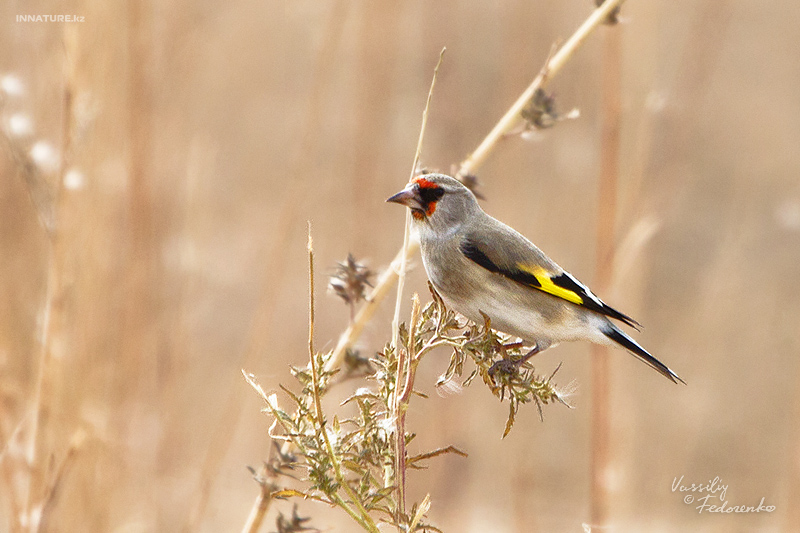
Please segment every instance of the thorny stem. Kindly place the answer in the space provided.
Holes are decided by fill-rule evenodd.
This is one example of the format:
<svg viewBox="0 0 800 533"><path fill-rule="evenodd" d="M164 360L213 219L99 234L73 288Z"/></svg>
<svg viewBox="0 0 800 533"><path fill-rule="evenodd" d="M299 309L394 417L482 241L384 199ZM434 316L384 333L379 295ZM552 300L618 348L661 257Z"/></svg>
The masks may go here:
<svg viewBox="0 0 800 533"><path fill-rule="evenodd" d="M621 5L624 0L607 0L591 14L572 36L549 60L530 85L510 108L475 150L460 165L457 175L461 176L473 173L483 164L504 134L512 130L519 119L519 114L536 90L543 87L554 78L595 29L604 22L613 9ZM353 322L341 336L331 358L325 366L328 371L340 367L347 351L359 337L367 323L371 320L377 307L386 296L392 285L398 278L398 270L400 263L417 252L419 245L416 241L411 241L398 252L390 267L381 275L366 302L358 312Z"/></svg>
<svg viewBox="0 0 800 533"><path fill-rule="evenodd" d="M398 354L398 362L397 377L392 407L395 420L395 478L398 488L398 511L400 515L405 514L406 458L405 433L405 418L414 380L418 359L415 349L415 340L419 320L420 304L419 296L415 293L412 300L412 312L408 335L408 346L407 355L403 358L404 350ZM402 389L400 389L400 381L405 371L405 379Z"/></svg>
<svg viewBox="0 0 800 533"><path fill-rule="evenodd" d="M412 309L411 320L409 328L409 335L408 358L405 383L399 398L400 402L407 403L410 397L413 388L416 366L419 359L413 340L416 336L418 326L420 309L420 301L418 296L415 292L412 299Z"/></svg>
<svg viewBox="0 0 800 533"><path fill-rule="evenodd" d="M315 395L315 403L319 416L321 413L321 408L319 402L319 397L316 393L318 389L318 376L316 372L314 342L315 305L314 296L314 264L313 259L314 255L313 248L313 243L311 231L311 222L308 220L308 235L307 248L309 260L309 333L308 344L311 364L313 375ZM320 425L322 425L322 419L319 417Z"/></svg>
<svg viewBox="0 0 800 533"><path fill-rule="evenodd" d="M351 501L359 509L357 514L336 492L332 496L333 500L361 525L364 529L378 533L378 528L342 474L338 458L333 449L326 426L321 405L319 378L319 373L316 362L316 354L314 348L314 330L315 312L314 289L314 262L313 243L311 235L311 224L309 220L308 225L309 286L309 338L308 342L311 368L312 372L312 386L316 415L322 437L338 484L344 489Z"/></svg>
<svg viewBox="0 0 800 533"><path fill-rule="evenodd" d="M243 370L244 379L256 390L266 403L269 410L286 435L281 437L273 436L271 438L284 440L283 453L293 446L305 453L305 449L298 437L286 423L277 407L259 384L255 381L254 377ZM242 533L257 533L273 499L270 489L266 484L262 484L260 492L253 506ZM366 513L361 516L336 494L330 496L333 503L339 506L366 530L374 533L378 533L378 529ZM350 487L342 483L343 478L337 475L337 482L347 490ZM330 444L323 426L322 431L326 445ZM314 371L316 367L315 363L312 367L312 380L315 375ZM318 399L320 394L315 394L315 407ZM335 468L339 464L334 462L335 472L341 472ZM361 508L357 500L353 501ZM318 393L318 387L313 391ZM328 447L329 456L332 456ZM317 411L318 416L321 411Z"/></svg>
<svg viewBox="0 0 800 533"><path fill-rule="evenodd" d="M396 348L395 353L397 360L397 369L394 392L391 398L391 403L390 407L395 421L395 452L394 471L392 475L387 475L388 471L384 473L385 486L390 486L392 482L398 485L398 516L404 512L404 488L400 482L401 474L399 457L402 449L400 442L404 437L404 433L401 429L402 423L400 419L399 405L400 387L404 369L406 365L406 358L407 354L405 349ZM411 344L411 338L409 338L409 344Z"/></svg>

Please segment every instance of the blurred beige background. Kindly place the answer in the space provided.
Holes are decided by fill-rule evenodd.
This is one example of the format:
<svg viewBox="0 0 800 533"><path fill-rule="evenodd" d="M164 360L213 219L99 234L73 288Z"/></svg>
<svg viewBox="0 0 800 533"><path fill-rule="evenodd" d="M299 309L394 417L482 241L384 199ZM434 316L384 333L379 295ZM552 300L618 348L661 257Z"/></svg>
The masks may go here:
<svg viewBox="0 0 800 533"><path fill-rule="evenodd" d="M289 381L288 364L304 365L307 327L306 220L313 223L318 272L327 272L350 251L380 272L401 245L403 210L383 203L408 177L433 66L442 45L448 48L433 101L422 164L446 171L472 151L541 67L553 43L563 42L590 13L591 1L262 1L85 2L7 1L0 4L0 77L7 75L2 107L4 149L0 155L0 531L13 531L26 491L25 443L36 404L43 406L37 464L58 480L41 528L48 531L234 531L240 529L259 490L246 468L267 458L269 420L239 371L245 367L269 390ZM800 397L798 391L800 340L800 97L800 4L793 2L630 0L624 5L622 26L600 29L550 86L563 112L577 106L582 115L527 139L505 140L479 172L486 211L520 230L580 279L592 284L600 134L601 47L604 31L623 32L622 129L617 242L637 250L616 266L614 286L599 295L647 326L637 338L688 382L676 387L620 350L612 353L612 520L618 531L800 531ZM448 362L444 351L421 365L418 385L431 399L414 401L409 417L416 452L452 444L470 453L469 459L448 456L409 477L413 497L432 493L431 521L447 532L579 531L589 519L590 385L589 347L579 343L550 350L535 362L546 373L563 361L559 382L575 381L574 410L548 405L543 424L533 406L524 407L510 436L500 440L508 408L477 383L456 396L439 397L433 384ZM681 475L688 484L722 478L730 505L775 505L772 514L700 514L670 487ZM326 292L320 275L317 344L330 349L348 321L348 309ZM299 507L323 531L354 531L348 517L307 501ZM388 337L392 304L385 303L359 344L365 354L379 349ZM83 16L83 22L16 22L22 14ZM406 288L428 297L418 262ZM50 347L42 394L37 398L43 338ZM36 154L41 168L25 169L18 158L39 143ZM49 239L40 218L56 227ZM274 508L263 531L274 530Z"/></svg>

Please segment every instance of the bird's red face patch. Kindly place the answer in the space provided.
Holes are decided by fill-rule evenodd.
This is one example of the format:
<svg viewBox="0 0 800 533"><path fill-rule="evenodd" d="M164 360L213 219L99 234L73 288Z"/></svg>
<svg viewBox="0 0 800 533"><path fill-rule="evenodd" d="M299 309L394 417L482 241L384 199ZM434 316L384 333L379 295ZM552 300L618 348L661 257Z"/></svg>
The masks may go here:
<svg viewBox="0 0 800 533"><path fill-rule="evenodd" d="M424 207L426 216L431 216L435 211L437 203L444 193L444 189L436 183L430 181L423 176L419 176L412 181L418 186L421 203ZM421 212L418 217L421 218Z"/></svg>
<svg viewBox="0 0 800 533"><path fill-rule="evenodd" d="M438 188L439 186L425 178L424 175L413 179L413 182L417 184L422 188Z"/></svg>

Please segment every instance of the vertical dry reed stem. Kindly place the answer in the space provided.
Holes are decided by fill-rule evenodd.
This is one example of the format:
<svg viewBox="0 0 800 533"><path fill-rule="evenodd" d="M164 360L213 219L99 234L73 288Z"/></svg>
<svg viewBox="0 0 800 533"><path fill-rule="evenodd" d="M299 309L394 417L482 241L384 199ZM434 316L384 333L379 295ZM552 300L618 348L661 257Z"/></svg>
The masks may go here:
<svg viewBox="0 0 800 533"><path fill-rule="evenodd" d="M787 496L784 501L788 504L785 505L786 513L784 519L784 531L800 531L800 506L796 505L796 502L800 501L800 432L795 421L795 429L791 432L793 444L790 448L787 469L789 476L787 492ZM794 401L794 415L793 420L797 421L800 417L800 390L796 389ZM796 382L800 382L799 378Z"/></svg>
<svg viewBox="0 0 800 533"><path fill-rule="evenodd" d="M45 299L43 303L38 372L34 394L29 437L26 449L26 460L29 470L28 485L23 504L26 523L30 521L44 482L44 469L40 462L41 449L49 413L50 364L52 357L52 329L54 309L56 305L56 295L60 293L60 272L59 265L56 259L56 232L55 228L49 237L47 256L47 281Z"/></svg>
<svg viewBox="0 0 800 533"><path fill-rule="evenodd" d="M314 297L314 260L313 243L311 229L311 221L307 222L308 233L307 248L309 264L309 332L308 345L310 357L310 363L314 377L315 389L318 389L318 380L316 368L314 361L315 352L314 347L315 302ZM319 421L321 426L324 423L320 417ZM318 402L318 395L315 395L315 398Z"/></svg>
<svg viewBox="0 0 800 533"><path fill-rule="evenodd" d="M392 100L386 96L396 88L394 76L396 63L402 49L398 45L401 34L403 10L407 8L403 2L367 2L352 11L360 12L358 26L355 32L357 41L359 72L369 72L369 83L359 83L355 98L353 141L353 158L357 163L358 172L350 172L350 182L343 185L351 196L353 210L361 215L347 228L349 242L362 243L374 238L372 226L360 221L381 218L381 206L374 198L381 193L378 189L379 180L363 178L367 176L376 176L386 172L385 163L385 146L386 123L375 119L376 116L385 116L392 111Z"/></svg>
<svg viewBox="0 0 800 533"><path fill-rule="evenodd" d="M596 284L600 291L604 291L610 282L614 264L616 203L620 138L621 33L619 25L607 27L604 33L602 102L603 116L601 146L601 164L598 195L596 266ZM592 436L591 459L591 522L593 527L602 531L609 527L609 509L610 497L609 476L611 468L609 364L608 348L592 344Z"/></svg>
<svg viewBox="0 0 800 533"><path fill-rule="evenodd" d="M128 402L133 401L144 410L151 412L162 424L159 358L155 346L163 338L155 326L161 312L160 287L164 272L158 253L164 233L159 228L156 218L159 214L154 205L155 174L154 170L155 144L155 55L157 33L155 29L155 12L153 2L147 0L140 2L132 2L126 5L129 30L126 36L127 65L124 89L127 109L125 119L127 183L124 199L124 263L125 273L122 297L120 355L117 363L113 367L114 396L115 408L120 408ZM152 491L154 500L158 500L162 485L152 486L152 478L156 472L158 462L154 461L141 468L131 470L127 480L135 489ZM135 420L122 417L117 420L114 431L125 434ZM166 516L162 507L151 517L157 528L163 528Z"/></svg>

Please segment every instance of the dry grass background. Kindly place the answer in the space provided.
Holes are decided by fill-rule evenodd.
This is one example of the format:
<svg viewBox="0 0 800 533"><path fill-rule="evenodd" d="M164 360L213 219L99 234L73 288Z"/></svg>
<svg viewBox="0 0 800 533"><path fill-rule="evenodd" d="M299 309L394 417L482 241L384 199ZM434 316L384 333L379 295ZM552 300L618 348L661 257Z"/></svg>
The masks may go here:
<svg viewBox="0 0 800 533"><path fill-rule="evenodd" d="M225 4L183 1L135 3L10 1L0 5L0 75L14 74L26 91L3 102L3 121L18 112L31 116L35 133L0 153L0 531L12 530L30 476L40 489L62 467L41 528L50 531L227 531L241 528L258 489L245 468L266 458L268 421L239 371L245 366L268 388L287 381L287 365L306 362L306 220L313 220L318 266L332 265L351 252L381 270L401 244L403 211L382 202L406 180L432 69L441 46L449 47L436 89L422 162L446 171L472 150L538 70L554 42L567 37L590 11L588 0L480 2L262 1ZM618 241L626 244L656 230L617 264L613 286L600 296L647 325L638 338L688 382L676 387L620 351L612 353L612 520L620 531L800 531L800 484L800 336L800 101L797 96L800 5L793 2L631 0L623 8L623 31L622 130ZM523 410L511 435L500 442L507 409L475 385L459 395L414 402L408 422L420 450L452 444L471 453L469 458L444 457L409 478L412 497L433 494L432 521L448 531L580 531L589 514L589 347L577 344L550 350L536 364L551 369L562 360L561 381L577 380L576 410L550 407L542 424L533 408ZM582 116L528 140L506 140L480 171L486 210L520 230L580 278L592 284L599 152L602 36L595 35L552 85L562 109L580 108ZM39 187L57 191L52 239L42 228L14 150L41 139L49 141L65 158L36 179ZM731 505L775 504L772 514L700 515L670 488L675 476L691 482L722 478ZM319 298L316 343L331 348L349 312L338 300ZM43 359L45 363L36 469L29 477L23 459ZM391 305L386 304L360 342L367 353L388 339ZM351 530L351 523L320 505L300 504L322 529ZM428 393L447 363L445 353L422 364L416 383ZM15 23L17 14L72 14L86 17L83 23ZM424 274L418 264L406 287L424 294ZM58 187L71 168L84 177L71 187Z"/></svg>

